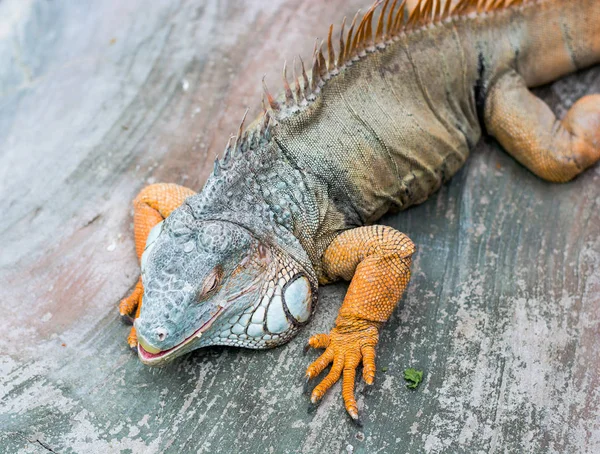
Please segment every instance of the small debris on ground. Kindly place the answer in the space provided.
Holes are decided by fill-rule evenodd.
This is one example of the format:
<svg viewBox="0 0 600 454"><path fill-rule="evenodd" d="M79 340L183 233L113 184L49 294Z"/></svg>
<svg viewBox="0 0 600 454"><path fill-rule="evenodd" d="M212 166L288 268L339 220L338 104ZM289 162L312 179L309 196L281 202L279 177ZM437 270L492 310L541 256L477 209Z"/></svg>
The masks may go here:
<svg viewBox="0 0 600 454"><path fill-rule="evenodd" d="M422 380L423 376L423 372L412 368L409 368L404 371L404 379L409 382L406 386L409 388L414 389L419 385Z"/></svg>

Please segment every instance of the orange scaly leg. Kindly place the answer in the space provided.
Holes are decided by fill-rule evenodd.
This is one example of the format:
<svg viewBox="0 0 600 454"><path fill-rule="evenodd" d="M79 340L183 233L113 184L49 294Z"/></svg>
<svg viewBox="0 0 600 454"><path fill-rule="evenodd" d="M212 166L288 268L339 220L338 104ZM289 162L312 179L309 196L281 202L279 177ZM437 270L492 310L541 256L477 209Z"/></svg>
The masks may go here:
<svg viewBox="0 0 600 454"><path fill-rule="evenodd" d="M485 109L485 121L488 132L495 137L512 156L536 175L551 182L567 182L600 160L600 95L585 96L573 105L563 120L559 121L547 105L529 91L523 78L514 71L509 71L497 80L489 93Z"/></svg>
<svg viewBox="0 0 600 454"><path fill-rule="evenodd" d="M400 299L409 281L414 245L407 236L389 227L375 225L346 231L337 236L325 252L322 260L325 277L322 282L330 282L337 279L352 280L337 318L335 326L329 334L317 334L310 338L309 345L314 348L324 348L325 352L308 367L306 374L308 379L316 377L332 362L330 373L312 390L311 401L317 403L329 388L343 375L342 394L347 412L354 420L358 419L358 411L354 391L356 368L363 361L363 378L367 384L372 384L375 376L375 347L378 341L380 327L389 318Z"/></svg>
<svg viewBox="0 0 600 454"><path fill-rule="evenodd" d="M194 195L195 191L179 185L166 183L159 183L144 187L134 200L134 233L136 253L140 261L145 248L147 238L152 228L171 214L171 212L182 204L187 197ZM133 319L138 318L141 308L142 298L144 293L141 277L140 277L132 293L121 301L119 305L120 314L124 317L130 317L134 314ZM131 348L137 348L137 336L134 328L132 327L127 341Z"/></svg>

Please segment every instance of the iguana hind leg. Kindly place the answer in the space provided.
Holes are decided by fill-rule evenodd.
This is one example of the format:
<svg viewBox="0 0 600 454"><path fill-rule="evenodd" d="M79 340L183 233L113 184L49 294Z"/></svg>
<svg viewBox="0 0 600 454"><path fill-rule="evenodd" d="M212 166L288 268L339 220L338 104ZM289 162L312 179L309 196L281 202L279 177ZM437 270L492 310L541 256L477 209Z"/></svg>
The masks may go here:
<svg viewBox="0 0 600 454"><path fill-rule="evenodd" d="M573 105L563 120L559 121L547 105L529 91L522 77L514 71L508 71L490 89L485 108L485 121L488 132L495 137L508 152L526 167L540 177L553 182L567 182L592 165L600 159L600 95L586 96Z"/></svg>
<svg viewBox="0 0 600 454"><path fill-rule="evenodd" d="M352 280L337 318L335 326L329 334L318 334L310 338L309 345L314 348L324 348L325 352L313 363L308 367L306 374L308 379L316 377L332 362L330 373L312 390L311 401L315 404L343 374L342 393L346 409L353 419L358 419L358 411L354 391L356 368L362 361L363 365L363 378L367 384L372 384L375 376L375 347L378 341L380 327L390 316L401 297L410 279L410 268L414 251L414 244L407 236L389 227L375 225L348 230L337 236L324 253L323 260L323 270L328 282L338 279Z"/></svg>
<svg viewBox="0 0 600 454"><path fill-rule="evenodd" d="M196 192L180 185L165 183L158 183L143 188L134 200L134 233L136 253L140 261L145 248L147 237L154 226L170 215L172 211L181 205L187 197L192 196ZM140 312L143 294L143 285L140 277L132 293L121 301L119 305L120 314L124 317L138 318ZM137 339L135 328L132 327L127 341L131 348L137 348Z"/></svg>

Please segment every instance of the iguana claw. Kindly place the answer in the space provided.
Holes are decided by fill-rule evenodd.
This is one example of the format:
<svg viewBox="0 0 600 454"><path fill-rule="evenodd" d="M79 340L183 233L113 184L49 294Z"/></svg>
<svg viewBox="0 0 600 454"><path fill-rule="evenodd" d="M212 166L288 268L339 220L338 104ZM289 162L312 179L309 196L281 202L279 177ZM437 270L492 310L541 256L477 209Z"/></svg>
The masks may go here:
<svg viewBox="0 0 600 454"><path fill-rule="evenodd" d="M375 374L375 347L378 341L378 328L373 324L369 324L364 321L357 321L338 319L338 323L329 335L319 334L311 337L308 344L314 348L325 348L325 352L307 368L306 377L310 379L315 378L332 362L332 367L328 374L313 390L311 394L311 402L316 405L331 386L336 383L343 373L342 394L347 412L354 421L358 421L358 409L354 393L356 369L362 361L363 365L363 377L366 383L370 385L373 383Z"/></svg>
<svg viewBox="0 0 600 454"><path fill-rule="evenodd" d="M303 389L303 394L308 395L309 393L309 386L310 378L308 377L306 377L304 382Z"/></svg>

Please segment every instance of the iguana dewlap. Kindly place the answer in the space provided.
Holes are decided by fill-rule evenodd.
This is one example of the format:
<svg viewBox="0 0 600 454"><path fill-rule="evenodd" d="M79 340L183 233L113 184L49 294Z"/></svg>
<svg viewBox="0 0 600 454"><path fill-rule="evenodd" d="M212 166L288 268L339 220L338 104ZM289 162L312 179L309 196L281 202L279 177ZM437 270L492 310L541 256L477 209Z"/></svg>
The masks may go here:
<svg viewBox="0 0 600 454"><path fill-rule="evenodd" d="M408 284L414 245L405 234L373 223L390 209L402 209L423 202L461 167L486 128L514 158L540 177L555 182L566 182L600 159L600 95L585 96L576 103L561 122L529 89L600 61L600 0L534 0L461 0L454 7L432 0L422 0L409 15L403 6L389 0L372 6L360 21L356 16L349 29L343 24L339 46L333 44L331 28L326 45L315 50L310 78L302 65L294 64L294 87L288 85L284 71L284 95L277 101L266 91L268 110L230 144L200 193L172 184L156 184L143 189L134 202L136 251L142 262L142 276L132 295L121 302L120 313L137 317L129 341L146 365L161 364L191 350L215 344L267 349L288 341L307 322L316 305L318 285L341 279L352 281L331 333L313 335L308 344L326 350L305 372L310 380L332 363L329 373L311 392L314 403L343 375L342 393L348 413L356 420L358 413L353 391L356 367L362 362L364 380L371 385L375 375L375 349L382 324L388 319Z"/></svg>

